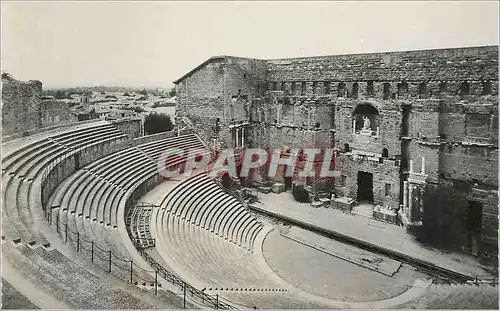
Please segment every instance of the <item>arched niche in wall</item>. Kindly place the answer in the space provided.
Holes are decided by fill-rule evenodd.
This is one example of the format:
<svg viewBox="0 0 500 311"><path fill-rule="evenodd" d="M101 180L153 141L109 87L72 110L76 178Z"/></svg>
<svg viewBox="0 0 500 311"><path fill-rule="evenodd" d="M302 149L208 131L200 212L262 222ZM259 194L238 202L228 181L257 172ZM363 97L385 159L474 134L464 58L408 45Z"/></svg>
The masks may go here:
<svg viewBox="0 0 500 311"><path fill-rule="evenodd" d="M387 148L383 148L382 151L382 158L388 158L389 156L388 150Z"/></svg>
<svg viewBox="0 0 500 311"><path fill-rule="evenodd" d="M378 134L379 120L379 112L375 107L370 104L360 104L355 108L353 112L353 116L352 120L354 129L354 133L359 134L374 136Z"/></svg>

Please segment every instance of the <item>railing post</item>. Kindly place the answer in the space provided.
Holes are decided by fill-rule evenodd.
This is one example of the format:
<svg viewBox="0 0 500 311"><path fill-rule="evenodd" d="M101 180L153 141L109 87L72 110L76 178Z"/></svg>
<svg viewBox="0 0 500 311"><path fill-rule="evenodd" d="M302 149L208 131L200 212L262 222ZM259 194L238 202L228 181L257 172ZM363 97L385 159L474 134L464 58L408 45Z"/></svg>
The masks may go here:
<svg viewBox="0 0 500 311"><path fill-rule="evenodd" d="M110 249L109 254L109 267L108 272L111 273L111 263L112 259L111 254L112 256L111 251Z"/></svg>
<svg viewBox="0 0 500 311"><path fill-rule="evenodd" d="M95 242L91 241L91 260L93 263L94 259L94 243Z"/></svg>
<svg viewBox="0 0 500 311"><path fill-rule="evenodd" d="M219 303L218 294L216 294L216 304L215 309L218 309L219 307Z"/></svg>
<svg viewBox="0 0 500 311"><path fill-rule="evenodd" d="M133 281L133 262L131 259L130 264L130 282L132 285Z"/></svg>
<svg viewBox="0 0 500 311"><path fill-rule="evenodd" d="M65 227L65 241L67 244L68 240L68 225L66 222Z"/></svg>
<svg viewBox="0 0 500 311"><path fill-rule="evenodd" d="M158 272L159 271L155 270L155 294L157 297L158 293Z"/></svg>
<svg viewBox="0 0 500 311"><path fill-rule="evenodd" d="M80 244L79 239L79 235L80 235L78 231L77 233L77 252L79 252Z"/></svg>
<svg viewBox="0 0 500 311"><path fill-rule="evenodd" d="M183 308L186 309L186 284L184 281L183 286Z"/></svg>
<svg viewBox="0 0 500 311"><path fill-rule="evenodd" d="M57 214L56 217L56 232L59 233L59 214Z"/></svg>

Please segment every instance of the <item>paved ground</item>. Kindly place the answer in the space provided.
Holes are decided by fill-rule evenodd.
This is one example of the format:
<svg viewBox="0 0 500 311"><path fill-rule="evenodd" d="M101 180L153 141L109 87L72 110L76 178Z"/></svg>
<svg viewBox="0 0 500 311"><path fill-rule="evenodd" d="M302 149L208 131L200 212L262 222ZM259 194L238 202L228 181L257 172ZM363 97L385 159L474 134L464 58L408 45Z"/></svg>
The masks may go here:
<svg viewBox="0 0 500 311"><path fill-rule="evenodd" d="M2 302L1 300L2 305L2 309L40 309L23 295L8 282L4 279L2 279Z"/></svg>
<svg viewBox="0 0 500 311"><path fill-rule="evenodd" d="M278 275L291 284L309 293L336 300L358 302L378 301L398 296L411 288L416 279L427 279L424 275L415 271L407 265L402 265L396 273L391 277L359 266L308 246L289 239L281 235L277 229L269 233L264 243L263 250L264 256L268 264ZM318 235L318 239L323 238Z"/></svg>
<svg viewBox="0 0 500 311"><path fill-rule="evenodd" d="M402 227L378 221L358 215L350 215L335 209L320 207L322 208L314 208L309 204L296 202L291 193L287 193L275 194L276 193L265 194L259 193L259 201L254 204L257 207L311 224L325 229L330 230L375 244L382 247L406 254L419 259L428 261L436 265L465 274L472 275L488 275L486 271L473 257L457 253L447 253L420 244Z"/></svg>

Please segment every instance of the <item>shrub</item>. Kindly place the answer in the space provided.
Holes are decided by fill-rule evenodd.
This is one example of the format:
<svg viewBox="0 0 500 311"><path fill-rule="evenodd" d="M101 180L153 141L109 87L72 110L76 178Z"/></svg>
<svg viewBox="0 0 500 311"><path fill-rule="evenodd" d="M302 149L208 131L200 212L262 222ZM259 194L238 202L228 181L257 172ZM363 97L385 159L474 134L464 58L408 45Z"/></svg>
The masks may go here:
<svg viewBox="0 0 500 311"><path fill-rule="evenodd" d="M299 202L306 203L310 202L309 197L309 193L305 188L303 185L294 185L292 193L295 200Z"/></svg>
<svg viewBox="0 0 500 311"><path fill-rule="evenodd" d="M144 126L145 131L147 135L159 133L168 131L173 130L174 126L171 120L170 115L166 114L154 112L146 116Z"/></svg>

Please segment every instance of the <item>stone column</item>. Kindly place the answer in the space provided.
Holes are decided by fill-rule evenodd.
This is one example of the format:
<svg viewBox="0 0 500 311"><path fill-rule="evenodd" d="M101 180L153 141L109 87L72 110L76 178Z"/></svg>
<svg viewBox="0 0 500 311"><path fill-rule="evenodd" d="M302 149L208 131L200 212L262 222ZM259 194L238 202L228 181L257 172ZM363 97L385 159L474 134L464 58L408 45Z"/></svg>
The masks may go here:
<svg viewBox="0 0 500 311"><path fill-rule="evenodd" d="M409 163L409 171L412 172L413 172L413 160L410 160Z"/></svg>
<svg viewBox="0 0 500 311"><path fill-rule="evenodd" d="M421 219L423 216L423 208L424 192L424 188L422 185L420 188L420 198L419 203L420 213ZM421 220L420 218L419 220Z"/></svg>
<svg viewBox="0 0 500 311"><path fill-rule="evenodd" d="M356 121L354 117L352 124L353 127L352 132L354 135L355 133Z"/></svg>
<svg viewBox="0 0 500 311"><path fill-rule="evenodd" d="M235 133L236 137L235 142L235 147L238 147L239 139L238 132L239 134L239 129L237 128L235 128Z"/></svg>
<svg viewBox="0 0 500 311"><path fill-rule="evenodd" d="M379 137L380 135L380 131L379 127L377 127L376 132L376 136Z"/></svg>
<svg viewBox="0 0 500 311"><path fill-rule="evenodd" d="M425 157L422 157L422 161L421 174L425 174Z"/></svg>
<svg viewBox="0 0 500 311"><path fill-rule="evenodd" d="M407 211L408 199L407 201L408 195L408 181L404 181L403 194L403 211L405 215L407 215Z"/></svg>
<svg viewBox="0 0 500 311"><path fill-rule="evenodd" d="M412 205L413 185L410 183L408 186L409 195L408 198L408 218L409 222L412 222Z"/></svg>
<svg viewBox="0 0 500 311"><path fill-rule="evenodd" d="M242 133L241 131L241 147L244 147L245 133L244 134L245 130L245 129L243 126L241 129Z"/></svg>

